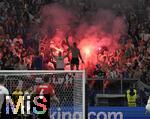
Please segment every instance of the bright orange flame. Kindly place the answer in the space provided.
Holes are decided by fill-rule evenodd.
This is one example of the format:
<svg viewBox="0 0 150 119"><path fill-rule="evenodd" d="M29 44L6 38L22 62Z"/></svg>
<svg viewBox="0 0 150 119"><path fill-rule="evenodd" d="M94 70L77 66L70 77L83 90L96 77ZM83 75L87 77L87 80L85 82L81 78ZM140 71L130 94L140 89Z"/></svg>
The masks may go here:
<svg viewBox="0 0 150 119"><path fill-rule="evenodd" d="M86 56L89 56L91 52L90 53L90 48L88 47L84 49Z"/></svg>

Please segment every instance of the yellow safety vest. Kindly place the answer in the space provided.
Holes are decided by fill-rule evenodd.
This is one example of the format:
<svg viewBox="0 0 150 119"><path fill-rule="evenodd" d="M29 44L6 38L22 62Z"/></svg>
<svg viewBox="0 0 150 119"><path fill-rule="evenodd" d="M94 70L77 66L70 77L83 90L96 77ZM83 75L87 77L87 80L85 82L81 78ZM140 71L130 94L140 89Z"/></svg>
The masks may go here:
<svg viewBox="0 0 150 119"><path fill-rule="evenodd" d="M130 90L127 90L127 96L128 106L131 107L136 107L136 102L137 96L137 92L134 88L134 93L135 93L132 97L130 94Z"/></svg>

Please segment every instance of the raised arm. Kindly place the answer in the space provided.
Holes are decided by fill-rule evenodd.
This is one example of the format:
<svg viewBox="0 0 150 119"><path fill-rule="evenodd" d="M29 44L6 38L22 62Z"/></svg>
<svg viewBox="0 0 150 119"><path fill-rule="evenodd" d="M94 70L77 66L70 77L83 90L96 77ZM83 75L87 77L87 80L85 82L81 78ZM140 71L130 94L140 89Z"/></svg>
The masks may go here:
<svg viewBox="0 0 150 119"><path fill-rule="evenodd" d="M50 52L53 58L54 57L56 60L57 58L54 54L51 48L50 51Z"/></svg>
<svg viewBox="0 0 150 119"><path fill-rule="evenodd" d="M66 37L66 42L69 48L70 50L71 48L71 47L68 40L69 36Z"/></svg>

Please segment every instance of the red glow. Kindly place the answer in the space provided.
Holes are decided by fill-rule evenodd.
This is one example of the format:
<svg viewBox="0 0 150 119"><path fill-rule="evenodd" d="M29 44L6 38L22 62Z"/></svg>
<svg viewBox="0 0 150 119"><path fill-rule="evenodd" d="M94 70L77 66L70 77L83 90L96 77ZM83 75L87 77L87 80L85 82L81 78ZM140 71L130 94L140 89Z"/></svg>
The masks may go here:
<svg viewBox="0 0 150 119"><path fill-rule="evenodd" d="M85 38L79 40L81 41L77 44L79 49L80 49L81 54L84 61L84 65L80 65L80 69L87 69L87 73L89 73L93 72L93 69L97 63L102 61L103 57L98 57L98 52L102 51L105 46L110 50L106 52L113 52L113 49L115 49L115 42L112 46L112 37L110 36L104 36L100 39L96 36L88 36ZM53 53L57 56L59 52L65 53L62 55L66 55L68 51L68 47L65 43L62 37L58 35L49 41L48 41L41 45L43 47L47 50L52 49ZM65 64L68 64L65 68L66 69L70 69L70 65L70 64L68 63L70 62L70 58L67 58L64 60ZM49 62L48 66L51 67L52 67L53 64ZM69 37L70 46L72 43L70 41L71 41L71 37L70 39ZM43 51L44 52L45 52L45 50ZM48 46L50 47L47 47Z"/></svg>
<svg viewBox="0 0 150 119"><path fill-rule="evenodd" d="M108 48L107 53L112 54L110 53L114 51L112 50L118 47L118 46L116 42L113 43L113 37L110 35L105 35L100 38L98 36L94 35L93 36L89 35L84 38L78 40L80 41L77 43L78 47L80 50L82 57L84 61L84 64L80 63L80 69L86 69L88 74L90 74L92 73L94 68L95 68L95 65L101 62L103 62L103 56L99 55L98 57L98 53L100 53L104 50L103 47L104 47ZM47 56L46 51L47 49L49 52L51 48L53 53L53 54L57 56L59 52L62 52L64 56L68 53L68 47L65 42L65 37L62 36L58 34L53 38L48 40L40 45L46 49L42 51L45 55L43 56ZM66 57L64 61L66 65L65 69L69 70L70 68L70 63L71 59L70 57ZM72 43L74 40L74 38L70 37L69 38L69 42L71 46L72 44ZM51 63L49 63L48 67L52 67L54 65Z"/></svg>
<svg viewBox="0 0 150 119"><path fill-rule="evenodd" d="M50 46L51 48L56 50L56 52L63 52L63 50L62 49L57 47L53 44L53 45Z"/></svg>
<svg viewBox="0 0 150 119"><path fill-rule="evenodd" d="M86 47L85 49L84 47L84 51L87 57L90 56L91 52L91 51L90 47Z"/></svg>
<svg viewBox="0 0 150 119"><path fill-rule="evenodd" d="M100 47L98 48L99 52L102 48Z"/></svg>
<svg viewBox="0 0 150 119"><path fill-rule="evenodd" d="M96 64L101 63L104 58L105 57L110 57L105 59L107 63L109 58L110 60L112 56L110 56L115 49L119 47L119 46L118 42L120 38L126 30L126 23L125 23L123 18L116 16L112 11L106 10L99 10L95 13L88 19L83 17L83 19L78 21L78 17L73 12L58 5L47 6L42 8L40 12L41 13L42 23L37 30L37 32L39 32L43 38L42 43L40 43L41 47L40 46L40 51L44 53L45 59L48 55L51 48L53 52L56 56L59 51L63 52L63 55L66 55L68 52L68 47L65 42L66 36L69 36L69 42L71 46L73 42L76 42L78 47L79 48L84 61L84 66L80 65L80 70L82 66L83 67L87 69L87 71L89 71L93 72L93 68ZM67 68L70 68L70 64L71 58L65 58L65 64L68 63ZM52 56L49 56L48 58L53 60Z"/></svg>

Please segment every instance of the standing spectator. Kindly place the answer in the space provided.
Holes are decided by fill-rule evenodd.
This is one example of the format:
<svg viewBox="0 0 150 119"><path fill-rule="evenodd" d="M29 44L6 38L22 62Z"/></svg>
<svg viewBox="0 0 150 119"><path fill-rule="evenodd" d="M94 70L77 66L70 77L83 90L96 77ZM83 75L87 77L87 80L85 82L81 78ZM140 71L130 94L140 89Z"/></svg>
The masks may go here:
<svg viewBox="0 0 150 119"><path fill-rule="evenodd" d="M59 70L64 70L65 64L64 65L64 60L67 56L68 58L68 55L64 56L63 57L61 52L58 53L58 56L56 56L52 53L54 52L51 52L53 57L55 58L56 62L56 69Z"/></svg>
<svg viewBox="0 0 150 119"><path fill-rule="evenodd" d="M32 67L31 65L32 69L41 70L43 69L43 59L41 55L40 56L39 52L37 52L35 57L33 57L32 63Z"/></svg>
<svg viewBox="0 0 150 119"><path fill-rule="evenodd" d="M0 77L0 118L3 119L11 119L10 113L9 115L6 115L6 109L5 105L6 107L6 101L5 103L6 99L5 101L5 96L8 96L9 95L9 91L8 90L4 85L4 77Z"/></svg>
<svg viewBox="0 0 150 119"><path fill-rule="evenodd" d="M68 36L66 39L67 44L69 48L70 51L71 49L72 56L71 65L71 69L72 71L74 69L74 65L76 65L76 70L80 69L79 68L79 57L81 60L83 64L84 62L81 55L80 51L81 50L77 48L77 45L74 41L73 46L70 46L68 39Z"/></svg>

